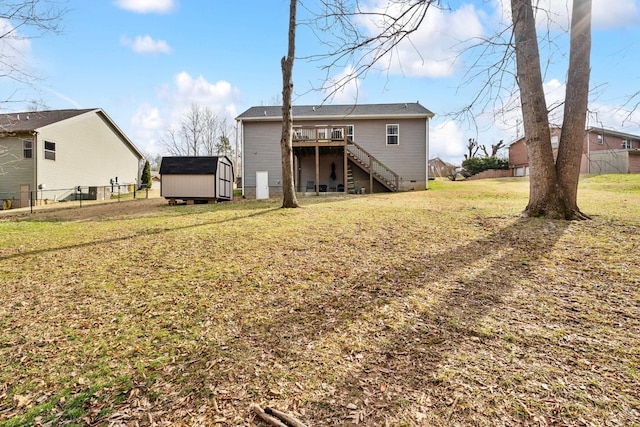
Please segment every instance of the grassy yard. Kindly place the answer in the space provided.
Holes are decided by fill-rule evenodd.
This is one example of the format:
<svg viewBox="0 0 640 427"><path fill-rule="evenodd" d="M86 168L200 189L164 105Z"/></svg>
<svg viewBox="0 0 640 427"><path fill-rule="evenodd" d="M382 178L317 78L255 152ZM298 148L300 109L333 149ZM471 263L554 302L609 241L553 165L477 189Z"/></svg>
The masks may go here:
<svg viewBox="0 0 640 427"><path fill-rule="evenodd" d="M519 217L527 201L528 183L517 178L468 182L435 181L427 192L341 197L303 198L301 210L279 210L280 200L235 202L215 205L168 206L164 200L150 199L0 218L0 426L47 425L221 425L265 426L248 410L253 402L291 413L312 427L357 423L370 426L640 425L640 175L583 177L578 204L593 220L572 223Z"/></svg>

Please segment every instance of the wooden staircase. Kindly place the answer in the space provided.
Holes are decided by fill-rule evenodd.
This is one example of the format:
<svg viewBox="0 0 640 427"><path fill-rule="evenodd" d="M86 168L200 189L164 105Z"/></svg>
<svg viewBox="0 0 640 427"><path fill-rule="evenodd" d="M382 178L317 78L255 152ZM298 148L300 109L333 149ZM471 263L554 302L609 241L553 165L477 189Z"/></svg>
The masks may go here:
<svg viewBox="0 0 640 427"><path fill-rule="evenodd" d="M349 164L347 164L347 190L349 194L355 194L357 193L353 177L353 173Z"/></svg>
<svg viewBox="0 0 640 427"><path fill-rule="evenodd" d="M399 189L400 178L398 174L385 165L376 158L361 147L352 141L349 141L347 145L347 155L352 164L358 166L386 188L392 192L397 192ZM348 192L354 194L356 191L353 179L351 168L347 167L347 176Z"/></svg>

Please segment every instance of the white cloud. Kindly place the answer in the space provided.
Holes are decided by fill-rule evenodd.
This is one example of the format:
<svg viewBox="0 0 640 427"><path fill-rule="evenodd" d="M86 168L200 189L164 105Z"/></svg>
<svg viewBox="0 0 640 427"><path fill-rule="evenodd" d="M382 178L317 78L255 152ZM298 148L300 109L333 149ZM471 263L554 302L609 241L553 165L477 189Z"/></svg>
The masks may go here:
<svg viewBox="0 0 640 427"><path fill-rule="evenodd" d="M640 13L638 0L593 0L592 7L592 26L599 29L618 28L623 28L631 26L638 26L640 23ZM538 28L548 28L554 30L560 30L567 31L570 26L570 20L573 1L543 0L538 0L538 5L539 11L537 15L537 24ZM503 0L496 0L496 8L503 17L510 22L511 16L509 1Z"/></svg>
<svg viewBox="0 0 640 427"><path fill-rule="evenodd" d="M449 120L437 125L431 130L429 140L429 156L431 159L438 157L447 162L454 164L460 165L463 157L466 151L466 142L469 137L465 138L465 132L460 127L458 123L452 120Z"/></svg>
<svg viewBox="0 0 640 427"><path fill-rule="evenodd" d="M233 119L237 116L236 103L239 97L239 91L228 82L223 80L213 83L208 82L202 75L195 78L188 73L184 71L175 75L173 84L164 84L157 91L158 105L141 104L131 119L131 124L136 141L140 141L140 148L145 152L152 154L163 154L164 150L161 141L167 130L172 127L177 127L186 111L194 104L202 107L206 107L221 118L226 118L229 123L233 123Z"/></svg>
<svg viewBox="0 0 640 427"><path fill-rule="evenodd" d="M360 93L360 79L354 76L355 71L354 67L349 66L341 73L334 77L329 79L325 84L324 90L324 96L329 98L332 103L352 104L359 101L362 102L362 97ZM333 93L335 85L343 85L340 89Z"/></svg>
<svg viewBox="0 0 640 427"><path fill-rule="evenodd" d="M173 11L176 7L176 1L172 0L116 0L115 4L120 8L138 13L168 13Z"/></svg>
<svg viewBox="0 0 640 427"><path fill-rule="evenodd" d="M135 41L123 36L121 39L121 43L126 46L130 46L134 52L144 54L171 54L173 51L166 41L162 40L155 40L148 35L143 36L137 36Z"/></svg>
<svg viewBox="0 0 640 427"><path fill-rule="evenodd" d="M27 58L31 51L31 43L29 39L20 36L17 31L9 21L5 19L0 19L0 34L4 34L0 41L0 75L15 77L19 79L23 73L30 74Z"/></svg>
<svg viewBox="0 0 640 427"><path fill-rule="evenodd" d="M465 42L483 34L483 28L479 18L480 13L472 4L467 4L455 10L442 10L432 7L428 10L424 19L417 31L410 35L408 40L401 42L389 57L388 65L390 73L414 76L437 77L443 77L452 75L460 57L459 53ZM381 24L374 20L380 17L382 13L387 13L393 16L400 16L403 10L403 2L391 3L387 0L379 0L376 5L367 11L377 14L375 19L361 18L359 23L364 26L370 35L378 34Z"/></svg>
<svg viewBox="0 0 640 427"><path fill-rule="evenodd" d="M175 105L189 106L194 103L203 106L223 106L234 102L238 96L238 90L232 87L229 82L222 80L215 83L208 82L203 76L193 77L188 73L183 71L177 74L174 78L174 89L166 85L160 90L160 97L167 100Z"/></svg>

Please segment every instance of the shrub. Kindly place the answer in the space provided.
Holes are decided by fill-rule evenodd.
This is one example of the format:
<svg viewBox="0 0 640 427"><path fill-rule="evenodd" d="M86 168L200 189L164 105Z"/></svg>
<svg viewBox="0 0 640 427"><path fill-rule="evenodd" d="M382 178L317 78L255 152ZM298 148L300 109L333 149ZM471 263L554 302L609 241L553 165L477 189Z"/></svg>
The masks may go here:
<svg viewBox="0 0 640 427"><path fill-rule="evenodd" d="M483 171L491 169L508 169L508 160L503 158L499 158L492 156L488 157L474 157L467 159L462 162L462 166L466 172L465 176L470 176L475 175Z"/></svg>

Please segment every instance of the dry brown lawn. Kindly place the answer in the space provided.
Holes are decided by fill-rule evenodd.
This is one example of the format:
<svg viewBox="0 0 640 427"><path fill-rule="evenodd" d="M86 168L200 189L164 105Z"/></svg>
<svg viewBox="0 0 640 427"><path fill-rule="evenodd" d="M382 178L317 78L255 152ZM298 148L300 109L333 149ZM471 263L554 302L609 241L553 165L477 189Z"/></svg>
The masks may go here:
<svg viewBox="0 0 640 427"><path fill-rule="evenodd" d="M303 209L279 210L280 201L240 201L216 205L170 206L160 199L0 216L0 426L36 425L187 426L265 426L249 409L252 402L293 414L310 426L359 425L374 426L601 426L640 426L640 176L586 177L581 184L580 204L592 221L568 222L521 218L518 214L526 204L528 182L513 179L434 183L428 192L302 199Z"/></svg>

